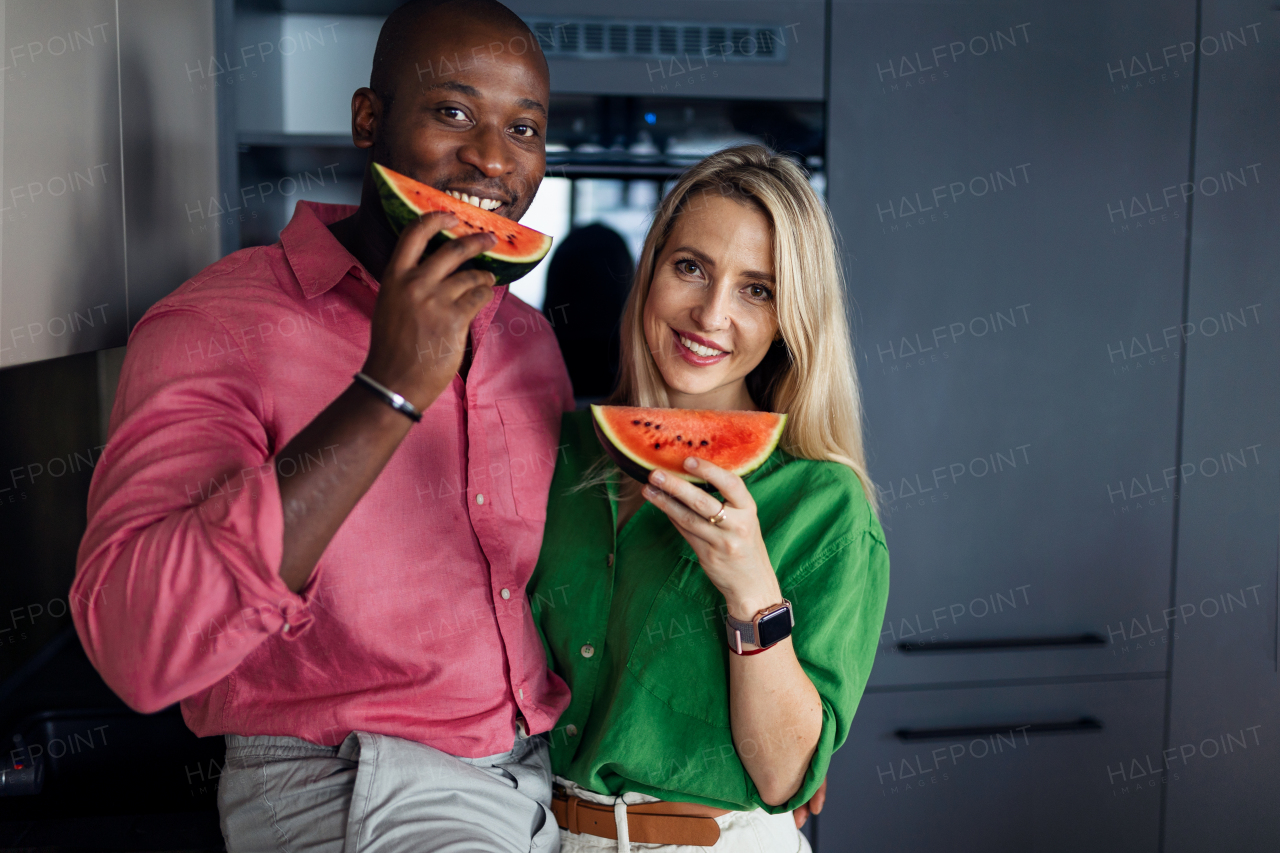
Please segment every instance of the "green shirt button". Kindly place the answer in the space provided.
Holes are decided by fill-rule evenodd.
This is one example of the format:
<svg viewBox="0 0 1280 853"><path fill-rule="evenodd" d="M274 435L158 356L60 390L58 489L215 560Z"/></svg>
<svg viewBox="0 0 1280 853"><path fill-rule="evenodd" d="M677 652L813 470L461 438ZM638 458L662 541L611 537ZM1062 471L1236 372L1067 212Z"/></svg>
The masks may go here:
<svg viewBox="0 0 1280 853"><path fill-rule="evenodd" d="M594 655L595 649L591 644L585 644L580 648L581 655L585 658L590 658Z"/></svg>
<svg viewBox="0 0 1280 853"><path fill-rule="evenodd" d="M612 553L607 556L606 561L608 567L612 567L614 563L614 556Z"/></svg>
<svg viewBox="0 0 1280 853"><path fill-rule="evenodd" d="M566 734L570 737L576 737L578 733L578 730L576 726L570 723L565 729Z"/></svg>

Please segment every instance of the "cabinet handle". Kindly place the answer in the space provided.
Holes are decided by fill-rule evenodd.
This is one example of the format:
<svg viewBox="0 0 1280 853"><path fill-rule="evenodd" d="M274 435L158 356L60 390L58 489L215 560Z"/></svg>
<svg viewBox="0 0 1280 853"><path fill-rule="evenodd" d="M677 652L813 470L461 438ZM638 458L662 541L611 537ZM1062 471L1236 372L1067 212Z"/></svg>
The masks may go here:
<svg viewBox="0 0 1280 853"><path fill-rule="evenodd" d="M1081 733L1101 731L1103 727L1101 722L1091 717L1084 716L1074 720L998 725L949 727L921 729L903 728L898 729L893 733L897 739L904 742L930 740L946 740L984 737L993 735L1020 734L1032 735Z"/></svg>
<svg viewBox="0 0 1280 853"><path fill-rule="evenodd" d="M1059 635L1032 637L980 638L965 640L948 640L933 642L910 643L905 641L897 643L897 650L906 653L971 651L994 651L1051 648L1075 648L1104 646L1108 641L1098 633L1089 632L1072 635Z"/></svg>

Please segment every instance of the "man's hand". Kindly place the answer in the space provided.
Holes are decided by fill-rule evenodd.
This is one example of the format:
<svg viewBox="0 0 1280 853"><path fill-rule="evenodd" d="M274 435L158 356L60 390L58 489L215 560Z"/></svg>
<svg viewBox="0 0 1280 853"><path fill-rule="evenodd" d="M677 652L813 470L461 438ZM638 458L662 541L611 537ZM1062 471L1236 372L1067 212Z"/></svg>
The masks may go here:
<svg viewBox="0 0 1280 853"><path fill-rule="evenodd" d="M486 233L449 241L418 263L431 237L457 221L453 214L434 213L404 230L385 268L372 319L370 349L362 371L407 399L422 412L448 387L463 360L470 322L493 295L494 275L479 270L456 271L460 264L494 245L496 238ZM413 423L353 383L282 448L276 459L284 523L282 558L279 573L288 589L303 590L324 550L361 496L369 489ZM303 460L329 453L334 464L307 467ZM293 459L286 476L280 462Z"/></svg>
<svg viewBox="0 0 1280 853"><path fill-rule="evenodd" d="M826 777L809 802L794 810L793 815L797 829L802 828L811 814L816 815L820 813L825 802L827 782Z"/></svg>
<svg viewBox="0 0 1280 853"><path fill-rule="evenodd" d="M450 213L431 213L403 231L383 274L372 320L370 349L362 372L409 400L419 411L426 409L449 385L462 362L470 323L483 306L492 299L495 279L492 273L476 270L457 271L458 266L496 244L496 237L488 233L476 234L447 242L418 263L427 244L441 229L457 224L457 217Z"/></svg>

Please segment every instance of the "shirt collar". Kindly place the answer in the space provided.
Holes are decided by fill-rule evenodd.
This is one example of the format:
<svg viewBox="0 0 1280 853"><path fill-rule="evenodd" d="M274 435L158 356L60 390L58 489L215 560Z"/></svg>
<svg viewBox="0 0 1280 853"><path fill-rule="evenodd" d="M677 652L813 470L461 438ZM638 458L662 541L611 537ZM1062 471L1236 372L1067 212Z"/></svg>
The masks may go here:
<svg viewBox="0 0 1280 853"><path fill-rule="evenodd" d="M327 292L351 272L376 292L379 284L333 235L327 225L353 215L358 209L355 205L332 204L301 200L297 203L293 217L280 234L280 238L284 253L305 297L309 299Z"/></svg>

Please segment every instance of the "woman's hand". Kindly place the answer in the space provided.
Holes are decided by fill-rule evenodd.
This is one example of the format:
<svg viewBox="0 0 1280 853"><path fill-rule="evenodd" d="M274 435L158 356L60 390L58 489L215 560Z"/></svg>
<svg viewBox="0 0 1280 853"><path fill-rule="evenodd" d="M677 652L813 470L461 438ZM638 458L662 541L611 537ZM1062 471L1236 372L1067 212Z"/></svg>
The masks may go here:
<svg viewBox="0 0 1280 853"><path fill-rule="evenodd" d="M723 503L693 484L677 476L658 470L652 471L643 495L666 514L694 550L708 578L724 596L730 614L739 620L750 621L760 610L782 602L781 591L761 534L755 503L741 478L709 462L692 457L685 461L685 470L704 479L718 490L725 499ZM717 524L709 521L723 510L723 516Z"/></svg>
<svg viewBox="0 0 1280 853"><path fill-rule="evenodd" d="M823 781L815 793L808 802L794 810L793 815L797 829L802 828L811 815L817 815L821 812L825 802L827 786L827 780L825 776Z"/></svg>
<svg viewBox="0 0 1280 853"><path fill-rule="evenodd" d="M787 802L800 788L816 748L822 725L821 699L797 659L792 639L787 637L762 654L749 656L729 654L730 723L738 755L764 803L775 806ZM750 620L762 609L782 602L781 590L761 534L755 502L740 478L704 460L689 458L684 466L717 488L725 499L724 504L694 485L671 474L654 470L644 491L645 497L664 512L693 548L708 578L724 594L729 613L739 620ZM723 517L717 524L708 521L723 509Z"/></svg>

